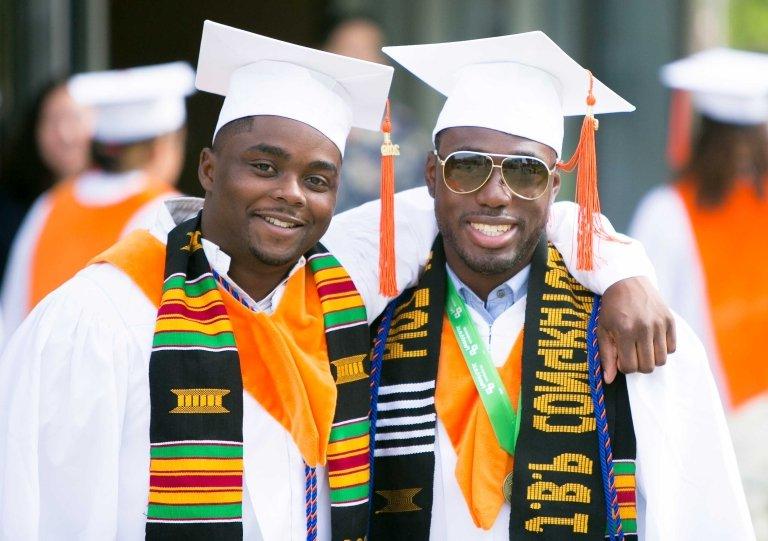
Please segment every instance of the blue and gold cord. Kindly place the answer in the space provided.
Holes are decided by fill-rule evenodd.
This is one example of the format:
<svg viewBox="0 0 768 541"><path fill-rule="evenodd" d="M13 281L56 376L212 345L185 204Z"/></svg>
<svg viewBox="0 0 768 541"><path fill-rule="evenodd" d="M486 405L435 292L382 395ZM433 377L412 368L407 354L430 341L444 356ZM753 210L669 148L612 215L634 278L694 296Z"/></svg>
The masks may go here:
<svg viewBox="0 0 768 541"><path fill-rule="evenodd" d="M598 326L601 304L601 297L596 297L588 324L587 333L587 345L589 380L591 394L593 402L599 443L598 447L601 464L601 470L606 510L606 537L612 541L624 541L624 536L619 512L618 497L615 482L612 448L605 406L602 369L596 331Z"/></svg>

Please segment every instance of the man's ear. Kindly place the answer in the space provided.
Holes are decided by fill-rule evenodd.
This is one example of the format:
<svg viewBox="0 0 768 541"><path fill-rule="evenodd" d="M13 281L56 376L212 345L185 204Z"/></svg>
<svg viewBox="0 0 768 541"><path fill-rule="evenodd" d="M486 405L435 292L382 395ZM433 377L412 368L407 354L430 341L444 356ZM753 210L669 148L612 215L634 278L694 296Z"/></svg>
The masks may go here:
<svg viewBox="0 0 768 541"><path fill-rule="evenodd" d="M561 179L558 171L552 174L552 190L550 203L554 202L560 189L561 185Z"/></svg>
<svg viewBox="0 0 768 541"><path fill-rule="evenodd" d="M207 193L212 191L214 182L214 175L216 159L216 156L212 149L206 147L201 151L200 156L198 170L198 175L199 181L204 191Z"/></svg>
<svg viewBox="0 0 768 541"><path fill-rule="evenodd" d="M438 163L435 155L431 150L427 155L425 166L425 181L429 194L433 199L435 196L435 189L437 170Z"/></svg>

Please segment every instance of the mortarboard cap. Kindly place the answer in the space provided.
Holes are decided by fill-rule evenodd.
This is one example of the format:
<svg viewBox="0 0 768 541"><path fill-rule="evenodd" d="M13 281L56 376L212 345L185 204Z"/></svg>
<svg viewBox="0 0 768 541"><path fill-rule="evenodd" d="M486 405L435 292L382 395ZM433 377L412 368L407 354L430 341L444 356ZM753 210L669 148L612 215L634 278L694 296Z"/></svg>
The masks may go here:
<svg viewBox="0 0 768 541"><path fill-rule="evenodd" d="M565 116L585 115L579 142L573 157L565 163L557 162L560 168L567 171L577 168L576 183L576 201L580 207L577 258L577 269L593 269L593 233L603 234L598 217L600 206L597 191L597 173L595 143L597 124L593 114L634 111L634 107L595 78L561 49L543 32L535 31L498 37L456 42L423 45L388 47L381 50L447 98L433 131L433 138L443 129L462 126L484 127L533 140L551 147L561 158Z"/></svg>
<svg viewBox="0 0 768 541"><path fill-rule="evenodd" d="M443 129L458 126L475 126L488 128L530 139L550 146L561 156L563 136L564 116L583 115L589 111L585 101L590 85L590 76L587 71L563 51L542 31L473 40L423 45L383 47L385 53L447 98L434 129L433 136ZM592 113L626 112L635 110L633 106L595 78L593 92L596 101Z"/></svg>
<svg viewBox="0 0 768 541"><path fill-rule="evenodd" d="M661 80L667 87L691 92L694 107L702 113L718 121L735 124L752 125L768 122L768 55L759 53L723 48L715 48L695 54L663 66L661 70Z"/></svg>
<svg viewBox="0 0 768 541"><path fill-rule="evenodd" d="M165 64L110 71L77 74L68 81L68 91L77 102L96 109L96 123L94 139L101 142L122 144L149 139L179 129L186 122L186 110L184 98L194 92L194 72L187 62L175 62Z"/></svg>
<svg viewBox="0 0 768 541"><path fill-rule="evenodd" d="M199 58L196 85L201 90L226 96L214 133L214 138L222 126L236 119L258 115L274 115L300 121L313 127L328 137L339 149L343 155L347 136L352 126L370 130L379 130L393 73L391 67L292 44L205 20Z"/></svg>

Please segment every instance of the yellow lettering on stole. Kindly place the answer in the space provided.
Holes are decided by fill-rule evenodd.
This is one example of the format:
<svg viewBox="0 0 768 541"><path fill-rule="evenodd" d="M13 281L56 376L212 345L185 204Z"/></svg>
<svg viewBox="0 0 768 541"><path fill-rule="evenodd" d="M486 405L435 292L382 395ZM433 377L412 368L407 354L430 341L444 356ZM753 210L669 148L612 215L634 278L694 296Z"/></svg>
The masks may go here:
<svg viewBox="0 0 768 541"><path fill-rule="evenodd" d="M556 456L551 464L542 464L532 463L528 465L528 469L536 471L551 471L565 473L578 473L586 475L591 475L593 470L593 460L586 456L580 453L564 453Z"/></svg>
<svg viewBox="0 0 768 541"><path fill-rule="evenodd" d="M573 361L573 349L549 348L542 348L537 351L538 355L544 358L544 365L548 368L558 371L573 371L586 372L588 368L587 361L579 362Z"/></svg>
<svg viewBox="0 0 768 541"><path fill-rule="evenodd" d="M597 430L589 384L588 362L584 359L587 323L591 307L591 294L585 290L569 275L559 254L550 247L549 254L551 268L545 274L545 283L561 292L544 294L539 323L541 335L537 345L539 364L535 373L533 429L548 433L587 433ZM562 450L548 462L527 464L532 480L526 487L527 504L540 515L525 521L524 526L527 531L544 534L545 528L565 527L576 533L588 533L588 513L575 513L571 516L549 516L546 502L562 502L576 504L590 504L592 491L589 486L575 481L569 476L576 475L590 476L593 472L595 462L584 454ZM567 483L559 476L554 481L546 479L547 473L568 474ZM585 480L577 477L576 481Z"/></svg>
<svg viewBox="0 0 768 541"><path fill-rule="evenodd" d="M389 360L395 358L414 358L425 357L427 353L426 349L411 349L407 343L412 339L426 337L427 332L428 314L423 308L429 305L429 291L426 287L415 291L412 297L405 304L398 308L392 322L388 339L386 353L382 356L383 360Z"/></svg>
<svg viewBox="0 0 768 541"><path fill-rule="evenodd" d="M570 291L571 282L569 279L567 274L562 269L556 268L550 268L545 274L545 280L546 284L553 288L558 289L566 290Z"/></svg>
<svg viewBox="0 0 768 541"><path fill-rule="evenodd" d="M406 350L404 345L400 342L395 342L389 343L388 341L387 348L387 353L382 356L383 360L388 360L400 358L404 359L413 358L425 357L427 353L426 349Z"/></svg>
<svg viewBox="0 0 768 541"><path fill-rule="evenodd" d="M588 533L588 515L581 513L575 513L572 518L566 517L538 517L525 521L525 530L537 533L544 533L544 526L550 525L555 526L570 526L574 533Z"/></svg>
<svg viewBox="0 0 768 541"><path fill-rule="evenodd" d="M542 326L541 330L552 338L548 340L545 339L539 340L538 344L541 348L564 346L575 348L586 348L586 335L583 329L574 329L564 332L554 328L550 328Z"/></svg>
<svg viewBox="0 0 768 541"><path fill-rule="evenodd" d="M536 397L534 400L534 408L539 411L551 415L555 414L581 416L588 415L593 412L593 405L591 396L583 394L567 393L558 394L554 393L548 393Z"/></svg>
<svg viewBox="0 0 768 541"><path fill-rule="evenodd" d="M591 298L578 295L551 293L545 293L542 297L543 302L561 302L569 304L577 310L584 311L589 308L589 303L591 302Z"/></svg>
<svg viewBox="0 0 768 541"><path fill-rule="evenodd" d="M583 313L570 308L550 307L542 306L541 311L543 317L540 321L540 325L551 326L555 326L568 327L586 330L587 326L587 322L583 317Z"/></svg>
<svg viewBox="0 0 768 541"><path fill-rule="evenodd" d="M426 310L415 309L406 312L402 312L393 319L391 328L393 332L389 335L393 338L401 337L401 335L409 334L423 327L428 319L428 315Z"/></svg>
<svg viewBox="0 0 768 541"><path fill-rule="evenodd" d="M578 483L566 483L562 485L546 481L539 481L533 483L527 487L527 499L530 501L552 501L565 502L588 503L591 501L591 492L588 486Z"/></svg>
<svg viewBox="0 0 768 541"><path fill-rule="evenodd" d="M533 425L535 429L545 432L554 432L577 433L591 432L596 430L596 422L594 417L590 417L582 416L578 417L580 423L572 426L571 424L563 425L557 424L551 421L550 415L533 415Z"/></svg>
<svg viewBox="0 0 768 541"><path fill-rule="evenodd" d="M588 378L587 374L578 372L564 371L553 372L549 371L536 371L536 378L554 385L535 385L535 392L547 392L554 393L558 392L567 393L579 393L590 394L589 384L582 379Z"/></svg>
<svg viewBox="0 0 768 541"><path fill-rule="evenodd" d="M427 331L425 330L423 331L406 332L402 332L395 334L390 334L387 340L410 340L418 338L425 338L427 335Z"/></svg>

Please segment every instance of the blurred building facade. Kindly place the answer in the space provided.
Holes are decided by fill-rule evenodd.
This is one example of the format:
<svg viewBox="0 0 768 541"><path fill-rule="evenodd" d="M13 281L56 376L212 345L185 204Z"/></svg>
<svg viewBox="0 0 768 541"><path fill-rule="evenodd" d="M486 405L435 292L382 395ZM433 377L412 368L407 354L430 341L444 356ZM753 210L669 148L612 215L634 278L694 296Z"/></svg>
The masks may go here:
<svg viewBox="0 0 768 541"><path fill-rule="evenodd" d="M736 33L748 44L733 40L735 46L760 47L750 41L761 41L760 18L752 11L762 0L545 0L387 0L287 0L259 2L236 0L218 3L190 0L181 3L168 0L0 0L0 83L2 122L0 129L0 146L17 121L14 114L50 78L77 71L125 67L183 59L195 63L203 19L207 18L297 43L318 47L330 21L346 15L370 15L384 27L390 45L468 39L539 29L548 33L562 48L637 107L636 113L604 116L598 134L601 192L604 208L619 228L624 228L638 199L649 187L668 179L665 155L668 96L658 82L658 66L698 48L727 42ZM200 193L195 175L200 147L208 145L221 98L197 94L190 99L188 154L180 188L191 193ZM443 100L409 74L399 70L395 76L394 97L411 106L425 130L430 129ZM565 154L570 154L576 142L581 118L568 121ZM747 32L733 32L728 21L749 21ZM564 197L571 194L572 179L565 178ZM738 16L728 17L736 5Z"/></svg>

